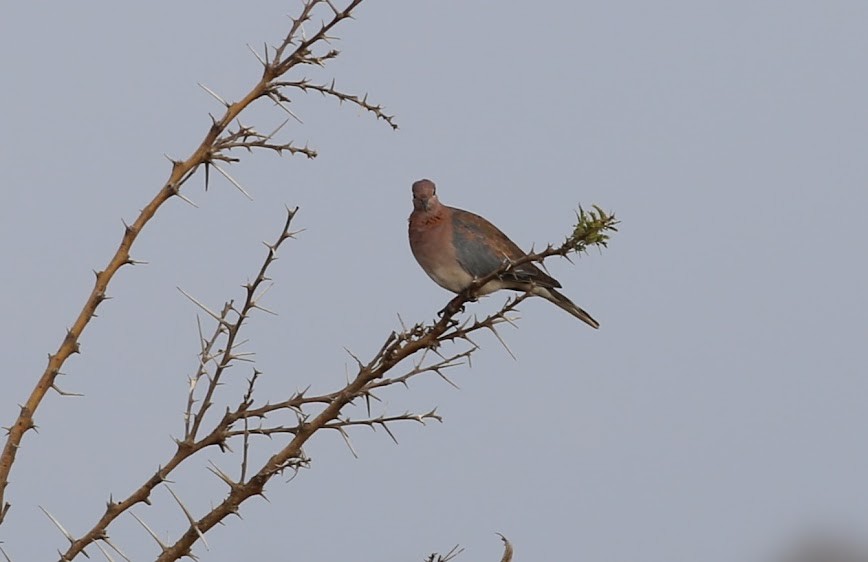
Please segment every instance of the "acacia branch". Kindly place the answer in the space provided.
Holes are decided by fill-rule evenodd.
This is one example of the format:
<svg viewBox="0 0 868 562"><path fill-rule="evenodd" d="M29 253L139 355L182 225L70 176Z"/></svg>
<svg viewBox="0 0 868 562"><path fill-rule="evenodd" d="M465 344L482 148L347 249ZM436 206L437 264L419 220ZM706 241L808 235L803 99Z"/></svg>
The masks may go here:
<svg viewBox="0 0 868 562"><path fill-rule="evenodd" d="M215 466L211 470L230 487L224 500L197 520L183 507L189 525L172 545L160 543L161 553L158 560L174 560L191 555L194 544L228 515L237 513L243 501L261 494L271 478L287 469L297 471L309 462L302 448L318 430L337 430L349 443L347 429L357 426L381 427L394 439L388 424L399 421L441 420L435 412L351 419L343 411L363 399L370 415L370 401L389 386L406 385L415 377L425 373L436 374L453 385L443 372L466 362L477 348L470 336L481 330L491 331L500 339L496 326L513 321L509 316L529 294L521 294L507 302L497 313L460 322L457 317L485 283L525 263L540 262L552 256L584 251L592 245L604 246L617 221L596 207L596 213L580 211L575 231L560 248L549 247L510 263L474 283L446 305L439 320L391 333L368 364L357 359L358 370L352 380L335 392L311 396L301 391L281 402L254 407L253 389L259 373L255 370L243 399L218 418L210 430L206 430L206 417L212 410L222 378L234 361L246 360L239 334L246 319L258 306L268 269L280 244L292 235L288 230L295 211L290 211L279 241L269 246L269 252L255 280L247 284L244 302L238 309L231 300L218 314L190 298L218 322L213 334L206 339L200 334L200 362L191 380L184 422L184 438L177 441L177 450L147 481L121 502L110 499L100 520L79 539L69 538L71 544L61 560L71 560L91 544L102 542L115 549L108 541L108 526L135 505L149 502L152 491L163 482L175 468L205 448L216 446L225 451L230 439L243 440L240 478L236 481ZM176 194L201 164L215 165L215 161L231 163L237 160L225 153L238 148L293 152L291 143L281 144L239 123L235 129L228 128L242 110L259 97L287 101L280 88L303 88L299 82L275 83L275 79L297 65L322 64L338 54L333 50L316 56L311 49L317 42L329 40L328 31L362 1L354 0L341 12L327 0L308 0L283 43L278 48L265 51L263 78L240 102L229 103L216 96L227 108L222 118L216 119L201 145L188 160L174 162L169 180L132 226L127 227L116 255L105 270L97 273L97 284L82 313L90 310L82 326L74 325L61 347L67 355L55 354L59 366L78 349L78 338L98 305L105 299L105 289L120 266L134 263L128 253L139 232L163 203ZM291 439L254 472L248 465L248 448L252 435L285 435ZM18 416L24 428L15 436L12 429L0 461L8 461L6 472L0 471L0 492L5 490L7 475L22 435L32 427L34 407ZM313 37L297 39L315 6L325 2L335 14ZM358 105L394 125L381 109L360 98L338 92L332 87L307 87ZM295 414L297 423L251 427L250 420L279 412ZM439 347L462 340L470 346L447 357L440 354ZM390 376L392 370L411 356L419 359L401 375ZM425 363L429 353L440 355L441 361ZM35 404L54 383L55 371ZM196 394L202 383L206 385L202 394ZM229 175L218 168L233 183L240 187ZM3 504L0 521L8 508Z"/></svg>
<svg viewBox="0 0 868 562"><path fill-rule="evenodd" d="M226 416L203 437L198 438L204 420L220 382L221 375L238 356L234 349L238 344L237 337L245 321L256 307L259 286L267 280L267 271L277 258L277 252L283 243L295 235L290 229L298 209L287 209L287 216L280 233L274 242L266 245L268 250L256 278L245 286L246 297L236 318L230 322L227 317L234 310L230 302L225 305L217 323L218 327L208 341L203 341L199 364L195 375L191 377L190 392L184 417L184 438L175 442L177 446L173 455L149 478L128 497L118 502L110 498L103 514L90 530L76 540L69 537L71 545L61 556L62 561L71 560L95 541L108 539L108 526L130 508L140 503L149 503L151 494L156 487L163 483L176 468L202 450L214 446L224 448L230 435L229 429L241 416ZM255 370L246 392L236 411L242 412L252 403L252 389L259 374ZM208 385L198 410L194 412L196 382L207 379ZM211 353L220 335L225 335L227 339L222 353L215 357ZM209 373L207 364L216 362L215 373Z"/></svg>
<svg viewBox="0 0 868 562"><path fill-rule="evenodd" d="M276 82L275 86L283 88L295 88L304 92L313 91L319 92L324 96L329 96L335 98L341 103L346 102L353 104L364 110L372 113L379 119L383 120L391 126L394 130L398 130L398 125L394 122L395 116L385 114L381 105L370 104L367 94L361 97L338 90L335 85L335 80L333 79L330 84L317 84L312 82L305 77L303 80L293 81Z"/></svg>
<svg viewBox="0 0 868 562"><path fill-rule="evenodd" d="M243 132L236 131L224 135L232 122L255 101L261 98L273 98L275 87L273 82L297 66L314 64L319 65L336 56L337 52L330 51L323 55L315 55L312 48L333 38L327 34L339 23L349 17L362 0L351 0L343 10L337 10L330 0L305 0L299 18L295 19L283 42L269 53L267 46L263 66L262 78L237 102L227 102L209 90L226 108L220 118L212 118L212 124L193 153L184 160L174 160L169 177L153 198L142 209L132 224L126 225L118 247L103 269L96 272L94 285L83 306L55 352L49 355L47 365L8 431L0 456L0 525L8 512L10 505L5 499L10 473L25 434L35 428L34 417L49 389L56 388L55 380L69 357L80 352L80 339L100 305L107 297L107 290L120 268L137 263L131 257L131 250L139 235L166 202L175 196L187 200L180 192L181 188L202 165L209 165L226 156L220 151L235 148L264 148L278 151L301 152L312 158L316 153L307 149L296 148L289 144L272 143L264 138L248 135L246 146ZM333 14L313 35L299 39L299 34L304 23L309 21L315 8L320 5L328 7ZM227 179L237 184L227 174Z"/></svg>
<svg viewBox="0 0 868 562"><path fill-rule="evenodd" d="M122 514L138 503L147 503L153 490L162 483L175 468L202 450L215 445L226 452L229 440L242 439L240 477L237 481L215 466L211 469L230 489L222 502L197 520L182 506L189 523L186 531L172 544L161 544L160 560L174 560L191 555L193 545L228 515L237 513L242 503L253 496L264 495L264 487L271 478L287 469L295 471L307 466L309 461L303 451L304 444L320 430L337 430L355 455L347 431L354 427L382 428L396 441L389 425L401 421L442 420L435 410L422 414L407 412L397 415L370 416L370 400L379 400L378 394L393 386L407 386L416 377L426 374L436 374L455 387L443 372L469 362L471 356L478 348L470 336L481 330L496 331L495 325L512 321L509 316L530 293L524 293L511 298L497 311L483 318L458 319L466 304L474 300L475 291L494 278L524 264L605 244L606 234L617 224L613 217L603 214L592 216L579 214L579 223L565 243L502 265L495 273L475 281L465 292L454 297L445 307L439 320L430 324L419 324L391 333L368 364L357 359L358 370L354 378L337 391L309 396L307 390L296 393L282 401L254 406L254 391L260 372L255 370L239 403L217 419L209 430L205 430L205 416L213 407L222 378L230 365L242 355L237 349L243 342L238 335L252 310L259 308L260 287L268 280L267 273L281 244L293 235L289 228L296 211L288 211L287 219L275 243L267 245L268 251L255 279L245 286L245 299L238 309L229 301L218 315L194 300L215 319L217 327L209 338L200 337L201 352L195 375L191 379L184 420L184 438L177 441L177 451L152 476L127 498L119 502L109 501L103 515L90 531L78 539L70 539L71 545L61 560L71 560L88 545L98 541L108 542L108 526ZM256 436L285 437L291 439L251 476L248 454L251 438ZM360 400L366 401L368 415L363 418L350 418L343 411ZM263 424L269 416L281 412L295 415L296 424ZM446 355L441 353L442 346L460 341L470 344L465 349ZM391 375L392 370L411 357L414 363L401 374ZM207 384L198 400L196 394L199 381Z"/></svg>
<svg viewBox="0 0 868 562"><path fill-rule="evenodd" d="M444 554L433 553L426 558L424 562L450 562L459 556L464 550L457 545ZM508 541L504 535L498 533L504 545L504 553L500 562L512 562L513 550L512 544Z"/></svg>
<svg viewBox="0 0 868 562"><path fill-rule="evenodd" d="M580 210L575 230L559 248L551 247L505 264L490 275L475 281L467 290L453 298L443 310L439 320L431 324L420 324L389 335L375 356L366 364L357 359L358 371L352 380L339 390L325 395L309 396L301 392L280 403L253 408L247 403L226 414L221 422L227 429L222 435L247 436L252 434L273 435L284 433L292 436L291 440L264 463L248 480L235 481L221 474L230 491L221 502L189 526L174 543L163 550L157 561L168 561L191 555L192 548L201 535L223 521L227 516L238 513L241 505L252 497L263 495L265 486L272 478L287 469L297 470L310 462L303 452L304 445L320 430L335 429L339 431L355 456L345 429L351 425L386 426L384 417L353 422L341 413L357 400L376 398L375 391L399 384L406 385L409 379L422 373L436 373L442 375L442 370L471 355L478 348L468 337L479 330L494 330L497 324L511 321L508 315L529 294L523 294L511 299L498 311L480 320L459 322L455 317L463 311L466 304L474 300L476 291L493 279L525 263L541 263L548 257L586 251L590 246L605 246L610 232L616 230L617 220L597 208L590 214ZM228 430L238 419L261 418L280 409L295 412L299 423L291 426L273 426L260 429ZM423 364L425 354L430 350L437 351L442 344L465 339L470 345L469 349L428 366ZM386 375L405 360L418 354L422 357L403 375L391 378ZM321 406L317 413L307 413L305 408L314 405ZM511 547L506 543L505 560L511 559ZM394 419L418 419L409 413Z"/></svg>

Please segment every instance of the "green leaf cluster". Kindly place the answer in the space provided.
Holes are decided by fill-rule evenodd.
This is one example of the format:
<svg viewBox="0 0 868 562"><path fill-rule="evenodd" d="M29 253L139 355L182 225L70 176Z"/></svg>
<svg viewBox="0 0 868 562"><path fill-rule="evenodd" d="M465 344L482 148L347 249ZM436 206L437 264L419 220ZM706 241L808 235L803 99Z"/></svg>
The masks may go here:
<svg viewBox="0 0 868 562"><path fill-rule="evenodd" d="M590 246L607 247L611 234L618 231L617 226L619 222L613 213L608 213L596 205L592 205L592 210L586 210L580 206L576 214L577 222L572 233L566 240L562 248L568 251L576 253L586 252Z"/></svg>

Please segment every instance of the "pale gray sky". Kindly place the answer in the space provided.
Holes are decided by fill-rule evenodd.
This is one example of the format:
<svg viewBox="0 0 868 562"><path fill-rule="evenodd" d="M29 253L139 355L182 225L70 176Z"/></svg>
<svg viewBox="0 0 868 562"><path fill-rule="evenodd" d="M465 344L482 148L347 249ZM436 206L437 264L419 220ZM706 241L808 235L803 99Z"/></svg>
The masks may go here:
<svg viewBox="0 0 868 562"><path fill-rule="evenodd" d="M517 3L368 0L338 32L342 56L316 75L370 96L398 116L399 132L352 108L312 95L293 103L306 124L288 124L285 135L320 151L316 159L249 157L232 172L255 195L252 204L217 176L206 194L199 176L185 188L201 209L172 201L144 233L133 255L151 264L121 272L61 384L85 398L48 397L37 417L41 432L27 435L7 496L14 506L0 536L14 560L49 560L66 542L36 506L45 506L76 534L92 526L109 495L124 497L170 455L181 424L186 377L195 367L195 308L174 289L178 285L214 306L237 296L281 224L284 204L302 207L296 225L308 230L283 250L267 305L281 316L257 315L247 331L265 377L259 398L278 398L302 386L333 389L353 366L342 346L366 359L398 323L430 320L449 298L414 262L405 239L412 180L435 179L443 202L484 214L524 247L562 240L578 203L613 209L624 223L607 252L549 266L567 294L603 324L597 333L540 299L523 304L520 328L503 333L519 360L513 361L492 337L481 337L473 368L453 373L461 392L433 379L388 394L387 414L438 406L444 425L397 427L398 447L383 432L355 434L356 461L336 434L308 446L314 465L292 482L269 485L271 503L250 501L238 519L208 535L211 552L196 548L203 560L415 560L459 542L467 551L460 560L498 560L498 530L515 542L517 559L642 562L763 560L808 529L829 528L864 536L868 527L868 379L864 354L868 329L866 238L859 216L868 203L868 73L868 3L857 1L644 1ZM0 323L0 344L6 373L0 381L0 421L7 426L71 322L129 219L155 194L170 170L162 154L188 156L220 107L195 84L199 81L234 100L259 76L258 64L244 45L279 41L297 2L197 2L8 4L0 26L2 135L0 246L6 322ZM178 474L176 488L199 515L224 492L214 477L198 464ZM185 521L162 489L154 506L133 511L173 541ZM111 534L135 561L152 559L157 547L129 516ZM244 120L267 131L284 117L265 103ZM473 306L489 311L505 299L499 294Z"/></svg>

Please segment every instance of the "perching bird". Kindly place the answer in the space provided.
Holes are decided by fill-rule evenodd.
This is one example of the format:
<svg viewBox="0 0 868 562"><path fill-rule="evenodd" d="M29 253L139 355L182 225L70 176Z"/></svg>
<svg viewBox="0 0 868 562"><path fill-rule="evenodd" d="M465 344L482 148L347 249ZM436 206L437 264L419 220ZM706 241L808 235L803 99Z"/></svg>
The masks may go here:
<svg viewBox="0 0 868 562"><path fill-rule="evenodd" d="M435 183L423 178L412 185L414 210L409 218L409 239L412 253L422 268L439 286L459 294L475 280L483 277L502 267L507 260L514 261L524 257L525 253L501 231L487 220L473 213L441 204L436 194ZM599 323L557 290L562 285L530 262L512 269L486 284L477 291L477 295L483 295L502 289L526 291L546 299L594 328L599 328Z"/></svg>

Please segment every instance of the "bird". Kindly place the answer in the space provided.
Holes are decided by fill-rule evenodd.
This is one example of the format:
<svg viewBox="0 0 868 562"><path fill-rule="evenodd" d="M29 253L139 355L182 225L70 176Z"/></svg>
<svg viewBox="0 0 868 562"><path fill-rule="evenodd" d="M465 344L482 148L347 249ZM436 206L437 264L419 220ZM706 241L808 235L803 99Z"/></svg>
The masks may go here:
<svg viewBox="0 0 868 562"><path fill-rule="evenodd" d="M505 263L523 258L528 255L500 230L486 219L474 213L442 204L437 196L435 183L428 179L420 179L412 184L413 210L409 218L409 241L411 250L416 260L429 277L440 286L454 293L461 293L476 280L484 277L501 268ZM501 274L478 289L476 295L481 296L503 289L527 292L545 299L596 329L600 327L597 321L558 290L561 284L532 263L524 263Z"/></svg>

